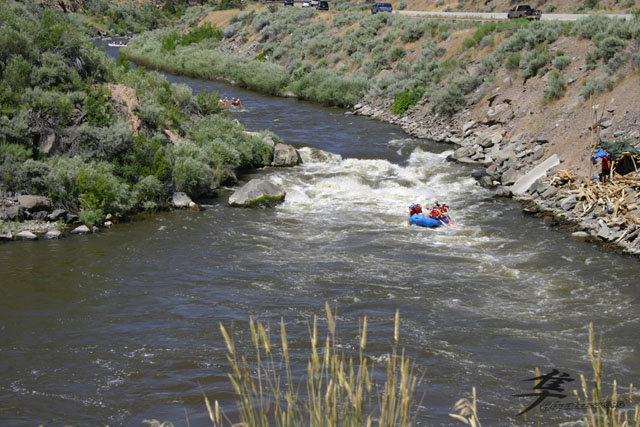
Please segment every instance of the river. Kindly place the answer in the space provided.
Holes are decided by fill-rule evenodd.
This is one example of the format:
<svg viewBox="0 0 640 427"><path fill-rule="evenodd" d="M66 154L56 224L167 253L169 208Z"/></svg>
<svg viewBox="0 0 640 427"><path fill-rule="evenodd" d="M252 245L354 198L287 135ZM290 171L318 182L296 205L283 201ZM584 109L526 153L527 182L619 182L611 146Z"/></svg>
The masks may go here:
<svg viewBox="0 0 640 427"><path fill-rule="evenodd" d="M323 320L325 301L337 310L339 341L346 350L357 346L359 318L369 317L369 353L382 369L381 356L392 348L394 311L401 314L400 342L425 378L417 390L419 425L460 425L448 416L455 401L477 388L480 420L486 425L524 424L516 414L535 399L512 395L533 393L531 378L537 366L545 374L557 369L576 381L562 384L566 398L549 398L550 402L573 403L572 389L579 389L579 374L591 378L587 326L592 321L604 347L605 388L608 393L615 378L620 386L640 382L640 316L638 280L640 265L635 259L602 251L595 246L570 240L566 231L546 227L539 218L524 216L516 203L496 199L470 177L471 168L445 161L452 147L409 137L397 127L292 99L267 97L223 84L169 76L170 80L240 98L247 111L235 115L249 130L269 129L299 149L305 163L295 168L259 170L241 179L264 176L287 189L286 202L273 209L234 209L226 206L226 195L208 203L205 210L160 213L88 236L75 236L59 241L17 242L0 246L0 425L141 425L144 419L171 421L178 425L206 425L208 418L200 386L210 399L220 400L226 413L234 414L232 387L226 377L227 363L219 322L234 330L239 348L249 349L248 317L271 324L273 337L278 338L280 317L284 317L296 368L304 369L308 355L308 324L316 314ZM425 229L403 226L409 202L431 203L436 199L449 203L456 228ZM532 419L544 425L580 419L576 410L536 412Z"/></svg>

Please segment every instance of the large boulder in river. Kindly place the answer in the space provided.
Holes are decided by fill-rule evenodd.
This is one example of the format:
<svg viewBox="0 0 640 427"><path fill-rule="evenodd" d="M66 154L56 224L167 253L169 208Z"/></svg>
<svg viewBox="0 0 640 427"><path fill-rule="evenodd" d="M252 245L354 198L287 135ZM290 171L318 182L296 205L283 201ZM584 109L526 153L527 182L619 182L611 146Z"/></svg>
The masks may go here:
<svg viewBox="0 0 640 427"><path fill-rule="evenodd" d="M229 198L228 205L235 207L246 207L273 206L284 201L286 193L278 186L272 183L262 179L253 179L236 191Z"/></svg>
<svg viewBox="0 0 640 427"><path fill-rule="evenodd" d="M22 195L18 197L18 202L20 206L27 210L31 212L47 210L51 209L51 202L49 198L43 196L29 195Z"/></svg>
<svg viewBox="0 0 640 427"><path fill-rule="evenodd" d="M287 144L279 143L274 146L274 158L271 166L293 166L297 165L301 162L301 158L299 154L295 148Z"/></svg>
<svg viewBox="0 0 640 427"><path fill-rule="evenodd" d="M171 203L174 208L190 208L196 206L196 205L186 193L182 192L177 192L172 195L172 199Z"/></svg>

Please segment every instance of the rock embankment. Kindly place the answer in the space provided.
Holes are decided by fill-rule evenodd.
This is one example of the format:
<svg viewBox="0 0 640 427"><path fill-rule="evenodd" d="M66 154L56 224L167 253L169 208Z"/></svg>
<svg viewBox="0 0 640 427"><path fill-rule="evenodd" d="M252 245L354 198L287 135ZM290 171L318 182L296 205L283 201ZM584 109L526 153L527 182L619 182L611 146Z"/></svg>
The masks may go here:
<svg viewBox="0 0 640 427"><path fill-rule="evenodd" d="M448 160L479 167L472 174L482 186L495 188L496 196L514 198L520 201L525 212L542 216L546 224L567 226L575 231L571 236L578 240L598 242L628 254L640 255L640 176L638 172L615 178L612 183L604 184L592 181L590 177L578 178L564 167L564 159L549 150L550 140L545 136L528 131L516 132L508 125L514 114L509 98L494 104L497 97L489 98L485 116L478 120L468 119L469 111L464 112L453 119L443 118L423 111L420 105L402 117L390 114L390 101L369 98L354 106L354 113L397 124L412 136L429 139L454 145L454 151ZM600 124L600 129L607 129L611 124L606 122Z"/></svg>

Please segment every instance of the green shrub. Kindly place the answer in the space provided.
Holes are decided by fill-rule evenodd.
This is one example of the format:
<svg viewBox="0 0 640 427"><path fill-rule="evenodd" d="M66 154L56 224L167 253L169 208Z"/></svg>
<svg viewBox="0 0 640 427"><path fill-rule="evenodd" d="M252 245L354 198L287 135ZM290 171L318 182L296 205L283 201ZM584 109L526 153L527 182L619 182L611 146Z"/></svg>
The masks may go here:
<svg viewBox="0 0 640 427"><path fill-rule="evenodd" d="M583 82L583 86L581 90L580 94L586 99L604 92L609 91L613 89L613 81L606 77L601 78L588 78Z"/></svg>
<svg viewBox="0 0 640 427"><path fill-rule="evenodd" d="M451 115L463 109L466 104L466 100L462 92L459 87L453 84L451 84L446 87L435 91L430 98L430 102L432 107L432 111L438 114Z"/></svg>
<svg viewBox="0 0 640 427"><path fill-rule="evenodd" d="M520 67L523 71L522 76L526 79L534 76L540 73L544 74L546 63L547 65L548 58L544 50L540 49L537 49L534 51L525 52L520 62Z"/></svg>
<svg viewBox="0 0 640 427"><path fill-rule="evenodd" d="M464 40L462 45L462 49L466 50L475 46L479 44L483 38L496 31L499 27L497 23L493 22L484 23L479 26L474 35Z"/></svg>
<svg viewBox="0 0 640 427"><path fill-rule="evenodd" d="M600 54L598 50L596 49L589 49L585 54L585 59L586 65L588 70L591 70L595 68L599 59L600 59Z"/></svg>
<svg viewBox="0 0 640 427"><path fill-rule="evenodd" d="M241 11L244 7L242 0L220 0L218 4L214 9L215 10L241 9Z"/></svg>
<svg viewBox="0 0 640 427"><path fill-rule="evenodd" d="M0 115L0 144L9 143L15 143L30 144L32 142L29 130L29 116L28 112L23 110L11 115Z"/></svg>
<svg viewBox="0 0 640 427"><path fill-rule="evenodd" d="M185 34L181 36L179 40L179 44L183 46L187 46L191 44L198 43L204 40L211 39L218 40L222 40L223 36L223 32L218 28L216 26L209 23L206 23L197 27ZM223 2L228 0L220 0Z"/></svg>
<svg viewBox="0 0 640 427"><path fill-rule="evenodd" d="M631 56L628 52L622 51L617 53L608 61L606 68L609 74L612 74L625 65L629 60Z"/></svg>
<svg viewBox="0 0 640 427"><path fill-rule="evenodd" d="M218 94L215 90L211 93L208 93L206 88L195 97L195 102L198 106L202 115L208 115L220 112L220 106L218 101L219 99Z"/></svg>
<svg viewBox="0 0 640 427"><path fill-rule="evenodd" d="M389 59L391 62L395 62L405 56L406 52L401 46L394 46L390 49L389 54Z"/></svg>
<svg viewBox="0 0 640 427"><path fill-rule="evenodd" d="M601 55L604 60L607 61L613 57L617 53L621 51L626 45L625 41L616 36L608 36L598 43L598 47Z"/></svg>
<svg viewBox="0 0 640 427"><path fill-rule="evenodd" d="M557 56L553 59L552 64L556 69L560 70L564 70L571 62L571 58L567 56L563 55L558 55L560 56Z"/></svg>
<svg viewBox="0 0 640 427"><path fill-rule="evenodd" d="M212 184L213 172L209 166L202 161L189 157L176 157L173 163L172 174L176 190L184 192L193 197L197 197L209 193L213 186Z"/></svg>
<svg viewBox="0 0 640 427"><path fill-rule="evenodd" d="M518 53L515 54L510 56L507 60L505 64L505 67L509 70L515 70L520 68L521 55Z"/></svg>
<svg viewBox="0 0 640 427"><path fill-rule="evenodd" d="M111 161L125 151L129 149L132 141L132 137L128 125L124 120L113 122L109 127L86 125L85 124L77 128L78 140L83 151L82 153L71 150L71 154L83 154L88 157L95 159Z"/></svg>
<svg viewBox="0 0 640 427"><path fill-rule="evenodd" d="M413 90L405 90L399 93L395 96L394 101L391 107L392 114L402 114L407 111L407 109L416 104L421 98L423 94L420 90L415 89Z"/></svg>
<svg viewBox="0 0 640 427"><path fill-rule="evenodd" d="M564 94L566 90L566 85L565 80L562 74L556 70L553 70L549 75L545 86L543 89L543 98L545 102L561 98Z"/></svg>
<svg viewBox="0 0 640 427"><path fill-rule="evenodd" d="M406 22L402 26L402 31L400 36L402 41L406 43L415 41L420 39L423 35L426 29L426 27L423 21L419 19L414 19Z"/></svg>
<svg viewBox="0 0 640 427"><path fill-rule="evenodd" d="M104 212L100 209L83 209L78 214L80 222L81 222L89 227L95 226L101 224L105 217Z"/></svg>
<svg viewBox="0 0 640 427"><path fill-rule="evenodd" d="M368 86L368 81L363 76L357 75L346 77L330 71L324 70L315 70L306 74L301 78L291 83L290 88L293 92L301 98L316 101L326 105L345 106L349 106L353 105L359 101L365 93Z"/></svg>
<svg viewBox="0 0 640 427"><path fill-rule="evenodd" d="M137 196L138 204L142 206L147 210L155 208L162 195L162 184L158 178L152 175L150 175L143 178L136 184L134 189ZM146 202L152 202L152 204L145 205Z"/></svg>
<svg viewBox="0 0 640 427"><path fill-rule="evenodd" d="M191 101L193 95L191 87L185 84L179 83L175 83L170 86L171 99L174 105L178 108L183 108L187 106Z"/></svg>
<svg viewBox="0 0 640 427"><path fill-rule="evenodd" d="M109 103L109 98L111 94L107 87L100 85L90 89L82 107L86 114L87 121L91 124L105 126L111 122L113 117L113 112L110 104Z"/></svg>
<svg viewBox="0 0 640 427"><path fill-rule="evenodd" d="M101 162L99 163L91 163L82 167L76 178L74 187L72 191L74 195L77 195L83 209L94 210L100 209L106 212L110 212L118 216L125 214L130 211L135 203L133 199L127 184L118 180L112 173L113 167L111 164Z"/></svg>

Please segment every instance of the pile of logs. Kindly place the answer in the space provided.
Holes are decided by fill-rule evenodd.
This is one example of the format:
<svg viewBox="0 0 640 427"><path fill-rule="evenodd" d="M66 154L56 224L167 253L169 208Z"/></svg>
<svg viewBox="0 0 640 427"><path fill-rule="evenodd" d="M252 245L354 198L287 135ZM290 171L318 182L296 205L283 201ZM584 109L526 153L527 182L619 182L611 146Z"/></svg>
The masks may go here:
<svg viewBox="0 0 640 427"><path fill-rule="evenodd" d="M640 201L639 197L640 191L640 176L630 174L625 176L614 176L613 179L605 183L590 181L580 184L578 190L577 199L583 201L583 213L588 213L597 205L605 207L606 211L610 213L606 221L609 225L616 226L634 226L640 222Z"/></svg>

